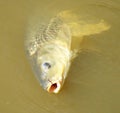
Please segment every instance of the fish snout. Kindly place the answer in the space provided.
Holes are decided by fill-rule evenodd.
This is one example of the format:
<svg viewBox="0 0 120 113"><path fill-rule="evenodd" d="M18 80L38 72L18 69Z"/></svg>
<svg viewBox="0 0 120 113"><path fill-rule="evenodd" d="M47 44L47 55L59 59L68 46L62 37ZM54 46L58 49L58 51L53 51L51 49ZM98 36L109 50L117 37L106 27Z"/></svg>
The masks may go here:
<svg viewBox="0 0 120 113"><path fill-rule="evenodd" d="M62 84L61 83L63 82L59 81L57 82L51 83L49 87L47 89L48 92L53 93L58 93L61 88Z"/></svg>

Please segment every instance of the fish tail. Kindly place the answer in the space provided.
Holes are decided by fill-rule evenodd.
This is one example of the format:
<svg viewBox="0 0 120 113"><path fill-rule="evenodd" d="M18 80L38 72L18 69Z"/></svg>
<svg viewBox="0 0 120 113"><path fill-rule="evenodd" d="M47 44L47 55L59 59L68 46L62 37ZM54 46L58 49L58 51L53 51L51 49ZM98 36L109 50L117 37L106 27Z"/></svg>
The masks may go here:
<svg viewBox="0 0 120 113"><path fill-rule="evenodd" d="M98 34L109 29L110 27L110 25L109 25L102 19L97 22L94 22L97 20L90 22L92 21L86 20L84 20L80 17L81 16L76 14L72 11L71 11L67 10L69 11L64 11L60 13L59 14L58 16L70 27L72 36L79 37L87 36L95 34Z"/></svg>

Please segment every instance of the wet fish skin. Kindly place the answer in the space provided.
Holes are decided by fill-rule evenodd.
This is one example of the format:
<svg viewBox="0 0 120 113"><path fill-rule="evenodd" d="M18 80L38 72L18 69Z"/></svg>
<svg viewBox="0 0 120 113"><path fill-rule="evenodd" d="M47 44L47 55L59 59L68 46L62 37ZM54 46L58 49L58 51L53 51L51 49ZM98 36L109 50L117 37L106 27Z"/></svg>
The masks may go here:
<svg viewBox="0 0 120 113"><path fill-rule="evenodd" d="M49 92L58 93L62 86L66 77L70 66L71 52L70 48L71 44L71 36L69 27L57 17L53 19L52 19L49 24L48 26L44 26L43 29L40 30L37 35L30 40L30 38L26 39L25 46L28 58L31 64L33 71L34 72L36 77L40 83L43 88ZM56 86L56 87L53 86L57 85Z"/></svg>

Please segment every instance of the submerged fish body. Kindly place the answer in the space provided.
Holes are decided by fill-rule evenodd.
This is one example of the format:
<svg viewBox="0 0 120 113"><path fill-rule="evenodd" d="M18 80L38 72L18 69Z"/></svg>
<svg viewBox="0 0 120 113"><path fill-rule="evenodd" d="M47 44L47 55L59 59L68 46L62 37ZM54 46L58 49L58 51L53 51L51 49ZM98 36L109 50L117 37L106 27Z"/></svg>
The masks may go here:
<svg viewBox="0 0 120 113"><path fill-rule="evenodd" d="M25 43L27 55L30 61L34 72L42 87L49 92L51 92L58 93L61 88L67 75L67 72L69 68L70 64L71 55L72 55L70 50L71 42L71 36L69 27L61 20L57 17L54 17L47 26L43 26L40 30L36 36L30 39L26 39Z"/></svg>
<svg viewBox="0 0 120 113"><path fill-rule="evenodd" d="M57 15L57 16L50 20L50 22L46 25L41 26L37 33L31 37L27 37L25 41L25 47L27 55L28 58L31 64L31 65L36 77L40 83L40 84L43 88L49 92L58 93L63 85L64 82L71 63L71 59L72 59L76 56L76 52L73 52L75 51L71 49L72 42L72 38L75 34L75 36L78 34L81 38L79 39L80 41L82 40L82 35L80 36L80 32L78 33L75 32L80 30L80 25L75 23L76 22L70 23L71 22L66 22L66 20L69 20L66 15L66 11L65 13L61 13ZM107 26L105 29L99 30L98 29L97 33L108 29ZM93 33L90 33L93 34L94 34L95 31L93 29ZM100 26L97 27L100 28ZM77 52L79 51L77 50L76 50ZM76 26L77 24L77 28Z"/></svg>

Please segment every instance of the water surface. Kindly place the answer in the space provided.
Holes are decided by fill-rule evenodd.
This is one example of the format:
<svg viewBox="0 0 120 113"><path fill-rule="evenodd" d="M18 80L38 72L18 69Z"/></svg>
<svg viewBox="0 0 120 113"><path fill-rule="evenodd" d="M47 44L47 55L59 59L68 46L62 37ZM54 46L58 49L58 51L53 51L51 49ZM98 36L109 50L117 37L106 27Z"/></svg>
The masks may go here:
<svg viewBox="0 0 120 113"><path fill-rule="evenodd" d="M72 0L68 1L60 0L52 0L54 1L46 0L42 1L36 0L33 1L29 0L14 1L16 0L7 1L1 0L0 3L0 60L0 98L0 113L120 113L120 56L120 37L119 28L120 20L120 4L119 0L100 0L102 1L94 0L86 0L82 1L78 0ZM75 9L77 14L81 16L86 22L90 21L94 22L102 19L109 23L111 27L109 30L98 34L86 36L87 42L92 42L99 52L95 51L83 51L73 62L71 67L66 81L60 93L56 95L54 94L50 94L43 90L35 78L30 66L26 58L24 50L24 38L26 34L27 24L29 20L34 20L33 22L40 20L40 22L46 22L56 14L63 10L67 10L69 9ZM39 14L38 18L34 17Z"/></svg>

